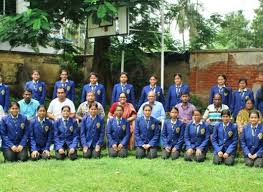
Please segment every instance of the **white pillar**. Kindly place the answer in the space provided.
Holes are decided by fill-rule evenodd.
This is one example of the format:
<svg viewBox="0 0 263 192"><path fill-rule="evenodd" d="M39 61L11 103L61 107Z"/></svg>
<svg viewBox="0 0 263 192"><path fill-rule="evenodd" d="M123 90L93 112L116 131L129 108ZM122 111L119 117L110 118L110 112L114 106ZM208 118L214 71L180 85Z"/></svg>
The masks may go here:
<svg viewBox="0 0 263 192"><path fill-rule="evenodd" d="M162 32L161 37L161 87L163 90L164 92L164 0L162 0L161 5L161 28Z"/></svg>

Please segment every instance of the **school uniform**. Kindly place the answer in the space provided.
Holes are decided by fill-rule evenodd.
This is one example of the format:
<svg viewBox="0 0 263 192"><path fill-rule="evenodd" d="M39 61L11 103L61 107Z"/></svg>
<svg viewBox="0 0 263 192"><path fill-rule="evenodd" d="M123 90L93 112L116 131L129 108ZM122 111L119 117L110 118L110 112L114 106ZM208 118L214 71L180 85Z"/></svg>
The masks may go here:
<svg viewBox="0 0 263 192"><path fill-rule="evenodd" d="M146 153L148 158L152 159L157 157L157 148L159 144L160 132L160 130L159 121L151 116L148 120L145 116L136 119L135 126L135 140L136 154L136 158L142 158L146 157ZM150 148L146 151L142 146L145 144L149 144Z"/></svg>
<svg viewBox="0 0 263 192"><path fill-rule="evenodd" d="M87 116L86 116L82 119L80 131L81 143L83 148L87 146L88 150L86 153L83 153L83 157L86 158L92 158L90 157L98 158L100 157L101 149L104 143L105 129L104 124L104 120L101 116L97 115L96 116L95 118L91 118L93 117L89 115ZM97 145L100 146L100 150L97 152L96 153L95 148Z"/></svg>
<svg viewBox="0 0 263 192"><path fill-rule="evenodd" d="M119 101L119 97L120 93L125 92L127 96L127 101L128 103L132 103L134 107L136 106L135 93L135 91L133 85L129 84L125 84L117 83L119 84L115 84L112 92L112 97L111 102L112 104Z"/></svg>
<svg viewBox="0 0 263 192"><path fill-rule="evenodd" d="M54 146L56 159L61 160L65 158L66 156L66 154L62 155L58 153L59 148L60 149L64 149L65 152L65 154L67 150L73 149L76 151L72 154L68 154L69 158L72 160L78 159L77 158L77 148L79 140L79 130L78 125L76 120L72 118L65 119L62 117L54 122Z"/></svg>
<svg viewBox="0 0 263 192"><path fill-rule="evenodd" d="M40 104L44 104L45 103L46 91L46 84L42 81L32 81L34 80L26 82L25 87L25 89L29 89L32 90L32 98L38 101L39 101Z"/></svg>
<svg viewBox="0 0 263 192"><path fill-rule="evenodd" d="M63 88L65 89L66 93L66 97L72 101L74 102L75 100L75 85L74 81L70 80L66 80L66 82L58 81L55 83L53 93L53 98L54 100L57 96L57 89L62 87Z"/></svg>
<svg viewBox="0 0 263 192"><path fill-rule="evenodd" d="M230 107L231 106L232 92L232 88L230 87L225 86L221 87L218 85L214 85L211 89L210 91L209 104L212 104L213 102L214 95L218 93L222 96L222 104L224 104Z"/></svg>
<svg viewBox="0 0 263 192"><path fill-rule="evenodd" d="M6 85L2 83L0 83L0 104L3 108L6 113L8 112L10 101L10 91L9 86Z"/></svg>
<svg viewBox="0 0 263 192"><path fill-rule="evenodd" d="M258 125L254 127L249 123L250 124L245 125L242 132L240 141L243 152L243 153L245 160L245 164L248 166L263 167L263 126L262 124L258 124ZM257 158L254 160L248 158L248 154L250 153L252 155L257 154Z"/></svg>
<svg viewBox="0 0 263 192"><path fill-rule="evenodd" d="M130 135L130 123L126 120L128 119L122 118L118 119L116 116L108 121L107 128L106 130L108 143L109 152L109 156L112 157L118 157L116 156L122 157L126 157L128 154L128 146ZM114 144L118 146L120 144L124 145L120 151L115 151L112 147Z"/></svg>
<svg viewBox="0 0 263 192"><path fill-rule="evenodd" d="M216 164L220 164L223 162L227 165L233 165L234 163L235 156L237 147L238 139L237 126L234 124L230 122L225 126L223 123L223 121L215 126L212 137L212 145L214 149L214 156L213 163ZM218 156L218 152L221 152L226 153L230 156L228 158L224 159Z"/></svg>
<svg viewBox="0 0 263 192"><path fill-rule="evenodd" d="M262 88L261 88L257 90L256 95L255 104L255 108L261 112L262 115L263 113L263 94L260 92L262 92Z"/></svg>
<svg viewBox="0 0 263 192"><path fill-rule="evenodd" d="M186 84L182 84L178 86L177 86L174 84L169 87L168 93L166 98L165 107L166 112L168 112L172 109L171 108L175 106L176 104L181 103L181 98L180 100L181 94L182 92L186 92L189 93L190 91L189 86Z"/></svg>
<svg viewBox="0 0 263 192"><path fill-rule="evenodd" d="M231 109L230 107L233 117L236 118L237 116L239 111L243 109L245 107L246 99L250 98L253 102L254 104L254 98L252 90L246 88L246 89L242 90L244 91L238 90L234 91L233 93L231 105Z"/></svg>
<svg viewBox="0 0 263 192"><path fill-rule="evenodd" d="M86 100L86 96L88 92L94 92L95 96L95 100L100 103L101 103L104 109L106 106L106 94L104 85L96 83L97 84L93 85L90 83L85 85L84 86L82 91L81 102L87 101Z"/></svg>
<svg viewBox="0 0 263 192"><path fill-rule="evenodd" d="M182 149L182 148L184 137L185 124L181 121L178 118L175 123L170 119L169 119L164 122L163 130L162 128L161 135L162 145L163 149L162 154L162 158L165 159L169 158L170 155L173 160L174 160L178 158L180 156L180 152ZM168 152L164 149L168 147L171 148L171 152ZM176 151L172 153L172 149L176 149Z"/></svg>
<svg viewBox="0 0 263 192"><path fill-rule="evenodd" d="M35 117L37 118L32 119L30 123L30 140L31 152L35 151L39 152L40 155L32 159L34 160L38 160L40 157L44 159L48 159L49 157L42 151L50 151L50 148L51 142L53 138L53 131L54 131L53 127L53 123L49 120L45 118L42 120L39 119L39 117Z"/></svg>
<svg viewBox="0 0 263 192"><path fill-rule="evenodd" d="M163 91L161 87L156 85L157 86L151 87L151 85L148 85L146 86L142 89L140 98L138 104L138 108L144 103L148 101L147 96L148 98L148 93L152 91L153 92L156 94L156 101L157 101L163 104L164 106L164 98Z"/></svg>
<svg viewBox="0 0 263 192"><path fill-rule="evenodd" d="M19 113L17 117L13 117L10 113L9 115L3 117L1 121L1 128L0 126L2 141L2 147L5 160L10 161L19 161L17 160L26 161L28 158L27 148L29 133L29 122L26 117L20 114ZM23 146L23 150L21 152L17 153L13 152L11 149L12 146L19 146L19 145Z"/></svg>
<svg viewBox="0 0 263 192"><path fill-rule="evenodd" d="M201 121L198 123L197 123L194 121L191 122L191 123L187 125L184 134L184 138L186 149L186 151L190 149L192 149L195 153L197 149L201 151L203 153L199 156L194 155L190 156L186 153L185 154L185 160L190 161L194 159L195 160L199 162L201 162L205 160L206 155L208 147L209 138L210 134L209 132L209 128L205 123Z"/></svg>

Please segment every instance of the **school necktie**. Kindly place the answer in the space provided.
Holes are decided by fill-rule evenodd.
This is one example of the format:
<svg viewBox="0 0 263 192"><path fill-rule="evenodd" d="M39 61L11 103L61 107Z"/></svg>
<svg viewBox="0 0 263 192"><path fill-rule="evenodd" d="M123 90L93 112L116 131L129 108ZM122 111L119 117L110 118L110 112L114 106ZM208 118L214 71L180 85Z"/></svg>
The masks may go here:
<svg viewBox="0 0 263 192"><path fill-rule="evenodd" d="M174 132L175 128L175 123L172 123L172 129Z"/></svg>
<svg viewBox="0 0 263 192"><path fill-rule="evenodd" d="M153 93L155 88L154 87L150 87L150 88Z"/></svg>
<svg viewBox="0 0 263 192"><path fill-rule="evenodd" d="M180 87L176 87L176 94L179 95L180 93Z"/></svg>
<svg viewBox="0 0 263 192"><path fill-rule="evenodd" d="M37 88L37 84L38 83L34 82L33 83L34 90L38 89Z"/></svg>
<svg viewBox="0 0 263 192"><path fill-rule="evenodd" d="M91 88L93 92L95 91L96 87L96 85L92 85Z"/></svg>
<svg viewBox="0 0 263 192"><path fill-rule="evenodd" d="M196 135L198 135L200 126L201 125L197 124L195 125L196 131Z"/></svg>
<svg viewBox="0 0 263 192"><path fill-rule="evenodd" d="M126 86L122 85L122 91L125 91L125 87Z"/></svg>
<svg viewBox="0 0 263 192"><path fill-rule="evenodd" d="M68 124L68 120L64 120L64 124L66 128Z"/></svg>
<svg viewBox="0 0 263 192"><path fill-rule="evenodd" d="M149 128L149 121L151 120L147 119L146 118L147 128L148 130Z"/></svg>
<svg viewBox="0 0 263 192"><path fill-rule="evenodd" d="M117 124L119 127L121 123L121 119L117 118Z"/></svg>
<svg viewBox="0 0 263 192"><path fill-rule="evenodd" d="M240 95L242 99L244 96L245 91L240 91Z"/></svg>
<svg viewBox="0 0 263 192"><path fill-rule="evenodd" d="M253 138L255 135L255 131L256 127L252 127L252 134Z"/></svg>
<svg viewBox="0 0 263 192"><path fill-rule="evenodd" d="M223 91L223 87L219 87L219 92L222 96Z"/></svg>

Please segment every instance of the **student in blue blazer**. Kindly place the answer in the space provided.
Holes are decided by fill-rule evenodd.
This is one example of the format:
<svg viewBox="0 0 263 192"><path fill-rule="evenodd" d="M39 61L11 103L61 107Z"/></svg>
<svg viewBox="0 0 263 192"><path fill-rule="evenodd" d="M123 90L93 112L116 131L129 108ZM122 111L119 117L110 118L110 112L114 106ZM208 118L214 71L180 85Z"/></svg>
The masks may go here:
<svg viewBox="0 0 263 192"><path fill-rule="evenodd" d="M95 101L99 102L103 107L105 110L106 104L106 94L104 85L98 83L98 77L97 73L93 72L91 72L89 77L90 83L85 85L84 86L82 90L81 102L87 101L86 100L86 96L88 92L94 92L95 96Z"/></svg>
<svg viewBox="0 0 263 192"><path fill-rule="evenodd" d="M91 114L86 116L82 119L81 126L80 134L81 138L81 142L83 149L83 157L85 158L89 158L93 157L96 158L100 158L101 154L101 149L104 143L105 130L104 123L104 119L99 115L98 114L98 105L95 103L93 103L89 105L89 113Z"/></svg>
<svg viewBox="0 0 263 192"><path fill-rule="evenodd" d="M256 94L255 105L256 109L260 111L262 115L263 113L263 85L257 90Z"/></svg>
<svg viewBox="0 0 263 192"><path fill-rule="evenodd" d="M147 99L148 95L149 91L150 93L151 91L156 93L156 101L161 102L164 106L164 97L162 88L159 86L157 84L158 79L156 75L152 75L149 80L150 84L146 86L142 89L141 95L139 100L138 105L137 107L139 108L144 102L148 101Z"/></svg>
<svg viewBox="0 0 263 192"><path fill-rule="evenodd" d="M10 91L9 86L3 83L3 76L0 72L0 105L1 105L5 112L5 113L9 113L8 112L10 101Z"/></svg>
<svg viewBox="0 0 263 192"><path fill-rule="evenodd" d="M157 156L157 148L159 144L160 131L159 122L158 120L152 117L151 116L152 106L148 104L144 105L143 110L144 116L140 117L136 119L135 128L135 140L136 154L136 158L140 159L146 157L146 156L150 159L156 158Z"/></svg>
<svg viewBox="0 0 263 192"><path fill-rule="evenodd" d="M222 97L222 104L224 104L228 106L229 107L231 106L232 92L232 88L227 86L226 85L227 78L226 75L222 74L219 74L217 77L217 85L215 85L211 88L209 100L209 104L211 104L213 103L213 99L215 94L220 93Z"/></svg>
<svg viewBox="0 0 263 192"><path fill-rule="evenodd" d="M233 116L236 120L237 115L241 109L242 110L245 106L246 101L249 97L254 103L254 96L252 90L248 89L247 86L247 79L243 78L242 78L240 79L239 80L239 89L233 92L232 100L230 108Z"/></svg>
<svg viewBox="0 0 263 192"><path fill-rule="evenodd" d="M233 165L234 163L237 146L238 141L238 137L237 126L231 122L231 115L229 110L224 110L221 112L222 122L216 125L213 132L212 139L212 143L214 150L214 154L213 163L215 164L219 164L223 163L227 165Z"/></svg>
<svg viewBox="0 0 263 192"><path fill-rule="evenodd" d="M54 140L55 156L57 160L62 160L66 158L67 155L71 160L73 160L77 159L77 148L79 140L79 130L78 125L76 120L71 117L70 116L70 107L66 105L62 107L62 117L55 121L54 126Z"/></svg>
<svg viewBox="0 0 263 192"><path fill-rule="evenodd" d="M133 85L127 83L128 79L128 74L126 72L122 72L120 75L120 83L114 85L114 87L112 93L112 97L111 102L112 104L119 101L119 97L120 93L125 92L127 96L127 101L128 103L132 103L134 107L136 107L135 92Z"/></svg>
<svg viewBox="0 0 263 192"><path fill-rule="evenodd" d="M210 134L209 131L209 127L204 123L206 122L201 121L201 112L197 110L196 109L193 113L193 121L189 124L186 127L184 135L184 139L186 148L186 152L184 158L186 161L190 161L194 160L198 162L202 162L205 160L208 147L209 138Z"/></svg>
<svg viewBox="0 0 263 192"><path fill-rule="evenodd" d="M174 76L174 85L171 85L169 88L168 93L166 98L165 107L166 112L170 111L172 107L181 102L180 97L182 92L190 92L189 86L188 85L183 83L182 80L182 75L180 73L176 73Z"/></svg>
<svg viewBox="0 0 263 192"><path fill-rule="evenodd" d="M171 155L171 159L174 160L180 157L180 152L182 149L184 134L185 124L181 121L178 119L179 109L173 106L169 114L171 119L167 119L164 123L164 124L163 128L161 132L162 148L163 148L162 153L162 158L165 159L169 158Z"/></svg>
<svg viewBox="0 0 263 192"><path fill-rule="evenodd" d="M110 119L109 119L106 130L108 143L109 152L109 156L112 157L127 157L128 153L128 144L130 136L130 125L126 118L122 118L122 117L124 110L123 106L119 105L118 105L115 110L115 117Z"/></svg>
<svg viewBox="0 0 263 192"><path fill-rule="evenodd" d="M74 102L75 100L75 85L74 81L70 80L68 80L68 71L64 69L62 70L61 71L60 76L61 80L56 82L54 86L53 94L53 98L54 100L57 96L57 89L60 88L64 88L66 91L66 97L72 101Z"/></svg>
<svg viewBox="0 0 263 192"><path fill-rule="evenodd" d="M241 136L241 145L243 152L243 153L245 160L245 164L248 166L253 167L251 166L259 167L263 168L263 127L261 123L259 111L251 111L249 115L249 122L248 124L244 126Z"/></svg>
<svg viewBox="0 0 263 192"><path fill-rule="evenodd" d="M28 158L28 151L27 147L29 134L29 122L26 117L19 113L19 109L20 107L18 103L16 102L12 102L9 109L10 113L6 116L3 117L1 121L0 131L2 139L2 145L3 153L5 161L26 161Z"/></svg>
<svg viewBox="0 0 263 192"><path fill-rule="evenodd" d="M46 160L50 158L50 148L51 142L53 138L53 124L50 120L46 118L47 111L44 105L40 105L37 109L37 115L35 118L31 120L30 125L30 136L31 156L32 160L38 160L41 158Z"/></svg>
<svg viewBox="0 0 263 192"><path fill-rule="evenodd" d="M39 101L40 104L44 104L45 103L46 91L46 86L45 82L41 81L40 80L40 74L38 70L33 70L32 75L32 81L30 81L26 82L25 86L25 90L32 90L32 98L38 101Z"/></svg>

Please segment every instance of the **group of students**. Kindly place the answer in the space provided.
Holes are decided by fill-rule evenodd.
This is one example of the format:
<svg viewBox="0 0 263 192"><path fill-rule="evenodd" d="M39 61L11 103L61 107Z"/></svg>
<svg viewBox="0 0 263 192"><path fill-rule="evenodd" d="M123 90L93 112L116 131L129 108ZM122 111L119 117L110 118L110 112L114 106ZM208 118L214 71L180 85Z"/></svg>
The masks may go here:
<svg viewBox="0 0 263 192"><path fill-rule="evenodd" d="M144 86L138 104L135 99L134 87L128 83L128 75L124 71L120 76L120 82L113 87L111 102L116 104L122 95L126 97L127 102L138 108L142 105L143 115L135 120L134 130L131 129L131 122L124 118L124 107L121 102L114 107L114 111L110 111L112 116L105 125L103 117L98 114L98 103L105 108L106 104L106 98L104 85L98 83L97 74L92 72L89 79L91 83L84 85L81 98L84 102L89 91L93 93L97 102L89 104L87 114L79 121L71 116L71 108L68 104L61 107L61 118L53 120L47 118L47 111L44 105L46 94L46 84L40 80L40 74L35 69L32 74L32 80L26 83L25 88L32 91L32 97L41 104L37 107L37 115L30 120L20 113L20 105L16 102L12 102L8 111L9 100L9 87L3 83L0 75L0 105L7 114L1 120L0 134L2 139L2 146L4 158L8 161L28 160L28 150L32 159L37 160L41 158L46 159L50 158L50 148L53 143L56 159L63 159L68 157L73 160L78 157L77 152L81 146L84 158L100 157L105 135L107 136L109 157L126 157L128 153L128 144L131 139L135 139L136 158L156 158L159 146L163 147L161 158L168 158L177 159L185 149L184 159L189 161L194 160L201 162L205 160L210 141L214 150L213 162L217 164L224 163L229 166L234 164L239 138L237 126L231 120L236 118L239 111L245 107L246 100L250 98L254 103L254 96L252 91L246 87L247 83L246 79L239 79L239 89L232 93L232 89L226 86L226 79L225 75L218 75L217 84L211 88L210 104L217 93L221 96L223 103L230 108L221 111L221 122L216 124L211 132L206 122L202 120L200 111L195 109L191 121L187 123L182 121L178 118L179 110L176 105L180 103L182 94L190 92L189 86L181 82L183 77L179 74L174 74L174 84L171 85L165 98L162 90L157 84L157 76L150 76L150 85ZM256 99L256 106L258 110L251 110L249 114L249 122L243 128L240 138L240 143L244 156L246 165L259 167L263 167L263 128L261 124L261 114L263 107L263 88L257 90ZM63 69L60 75L61 80L55 83L53 98L57 96L58 89L64 90L67 98L74 101L75 97L75 83L68 79L68 72ZM156 101L162 103L169 117L163 123L152 116L153 105L145 104L149 92L154 92L156 96Z"/></svg>

